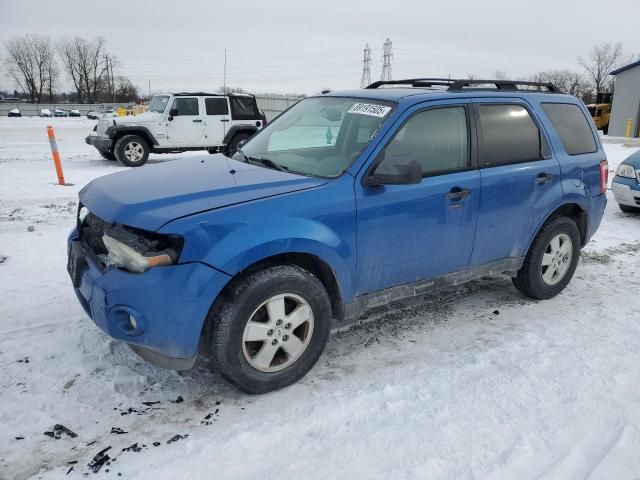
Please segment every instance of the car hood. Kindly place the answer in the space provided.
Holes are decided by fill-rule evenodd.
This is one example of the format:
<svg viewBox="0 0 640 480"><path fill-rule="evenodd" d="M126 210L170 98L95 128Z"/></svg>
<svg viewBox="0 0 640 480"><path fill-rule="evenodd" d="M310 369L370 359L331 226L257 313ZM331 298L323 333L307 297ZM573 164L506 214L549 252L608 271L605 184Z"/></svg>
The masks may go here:
<svg viewBox="0 0 640 480"><path fill-rule="evenodd" d="M325 184L328 180L297 175L235 161L219 154L180 159L155 165L150 165L97 178L80 190L80 202L95 215L108 222L114 222L150 231L156 231L171 220L210 210L316 187Z"/></svg>

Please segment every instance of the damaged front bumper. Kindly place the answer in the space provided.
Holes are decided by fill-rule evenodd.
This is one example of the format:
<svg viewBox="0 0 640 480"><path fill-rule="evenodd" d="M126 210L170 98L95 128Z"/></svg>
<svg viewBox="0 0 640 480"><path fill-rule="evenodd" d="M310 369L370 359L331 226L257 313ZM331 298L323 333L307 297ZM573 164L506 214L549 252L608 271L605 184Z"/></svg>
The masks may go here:
<svg viewBox="0 0 640 480"><path fill-rule="evenodd" d="M85 142L89 145L93 145L96 149L107 152L112 150L113 144L113 139L107 136L101 135L94 132L85 138Z"/></svg>
<svg viewBox="0 0 640 480"><path fill-rule="evenodd" d="M104 268L74 230L69 237L68 244L69 263L68 267L78 299L87 314L99 328L113 338L128 343L137 354L150 363L163 368L182 370L190 368L195 361L200 337L208 312L214 300L229 280L229 276L207 265L200 263L182 264L153 268L142 274L130 273L114 267Z"/></svg>

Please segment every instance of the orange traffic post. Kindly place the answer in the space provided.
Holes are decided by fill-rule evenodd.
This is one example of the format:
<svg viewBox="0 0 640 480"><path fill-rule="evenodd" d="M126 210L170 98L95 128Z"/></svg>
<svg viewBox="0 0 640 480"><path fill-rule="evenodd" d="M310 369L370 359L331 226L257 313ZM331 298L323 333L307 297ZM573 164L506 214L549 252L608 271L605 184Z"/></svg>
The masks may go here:
<svg viewBox="0 0 640 480"><path fill-rule="evenodd" d="M54 131L52 126L47 126L47 133L51 148L55 168L58 179L58 185L68 186L73 184L66 184L64 177L60 158Z"/></svg>

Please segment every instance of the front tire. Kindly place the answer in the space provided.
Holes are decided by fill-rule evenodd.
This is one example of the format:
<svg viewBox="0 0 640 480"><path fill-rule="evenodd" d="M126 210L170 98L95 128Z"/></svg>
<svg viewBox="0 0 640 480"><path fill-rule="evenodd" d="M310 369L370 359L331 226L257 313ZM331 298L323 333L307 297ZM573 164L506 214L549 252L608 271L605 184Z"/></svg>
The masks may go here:
<svg viewBox="0 0 640 480"><path fill-rule="evenodd" d="M138 167L143 165L147 162L150 151L150 149L145 139L137 135L125 135L117 140L115 144L114 151L115 157L121 165L131 167Z"/></svg>
<svg viewBox="0 0 640 480"><path fill-rule="evenodd" d="M294 265L281 265L254 272L235 282L224 297L214 306L208 320L211 324L211 356L217 370L229 381L247 393L265 393L282 388L296 382L307 374L315 364L324 350L331 328L331 306L328 294L320 281L308 272Z"/></svg>
<svg viewBox="0 0 640 480"><path fill-rule="evenodd" d="M577 266L580 252L580 234L576 223L568 217L557 216L548 220L540 230L526 256L522 267L513 280L515 287L529 297L536 299L549 299L560 293L567 285L573 276Z"/></svg>
<svg viewBox="0 0 640 480"><path fill-rule="evenodd" d="M98 150L99 154L106 160L113 161L117 160L113 152L106 151L102 150Z"/></svg>
<svg viewBox="0 0 640 480"><path fill-rule="evenodd" d="M637 214L640 213L640 208L622 204L619 204L619 208L622 209L620 210L626 213L633 213Z"/></svg>

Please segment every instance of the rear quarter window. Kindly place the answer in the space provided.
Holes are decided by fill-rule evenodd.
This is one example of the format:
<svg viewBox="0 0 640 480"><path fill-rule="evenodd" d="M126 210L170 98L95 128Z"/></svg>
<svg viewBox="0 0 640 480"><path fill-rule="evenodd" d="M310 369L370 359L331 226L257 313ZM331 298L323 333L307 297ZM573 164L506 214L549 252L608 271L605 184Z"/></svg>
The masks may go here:
<svg viewBox="0 0 640 480"><path fill-rule="evenodd" d="M549 118L561 141L567 154L572 155L577 155L597 152L597 146L592 131L584 114L580 108L574 104L552 103L542 103L542 107L545 113Z"/></svg>

